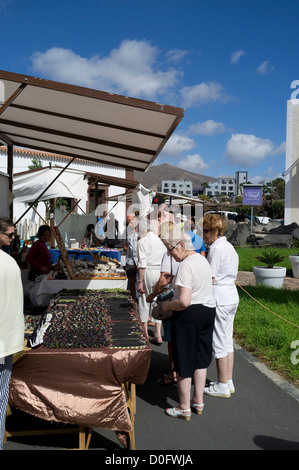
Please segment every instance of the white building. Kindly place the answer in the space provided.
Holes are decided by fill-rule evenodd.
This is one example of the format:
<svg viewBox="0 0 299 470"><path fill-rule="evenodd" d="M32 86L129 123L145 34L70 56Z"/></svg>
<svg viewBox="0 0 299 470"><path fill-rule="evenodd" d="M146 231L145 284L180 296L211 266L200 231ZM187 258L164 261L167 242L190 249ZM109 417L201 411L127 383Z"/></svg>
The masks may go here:
<svg viewBox="0 0 299 470"><path fill-rule="evenodd" d="M216 181L212 183L209 183L205 190L205 195L208 195L209 197L220 196L226 196L230 197L235 196L242 195L242 184L247 183L248 175L247 171L237 171L235 174L235 178L231 177L224 178L220 178Z"/></svg>
<svg viewBox="0 0 299 470"><path fill-rule="evenodd" d="M286 150L286 162L285 166L286 170L283 174L285 178L285 225L295 222L299 224L299 147L299 99L290 99L287 104L287 115ZM298 91L296 91L291 95L298 96Z"/></svg>
<svg viewBox="0 0 299 470"><path fill-rule="evenodd" d="M192 197L193 193L192 181L188 180L162 180L161 187L161 192L166 193L178 195L184 195Z"/></svg>
<svg viewBox="0 0 299 470"><path fill-rule="evenodd" d="M98 194L95 194L95 185L91 184L94 178L90 177L90 182L88 192L84 201L82 200L76 209L76 213L86 215L86 224L91 223L96 224L98 216L102 214L104 210L107 212L112 211L115 217L119 222L119 229L121 233L125 231L126 215L126 206L124 202L115 203L106 201L107 197L111 197L125 193L126 189L106 182L101 183L101 176L111 177L133 179L129 177L126 169L118 168L113 168L110 166L105 166L95 162L77 158L68 168L71 169L99 176L99 183L97 184ZM29 171L29 167L32 163L33 158L37 158L41 163L43 167L58 166L62 169L66 166L70 159L66 156L14 147L13 170L14 175L20 173ZM30 209L20 221L24 225L30 228L29 235L34 235L36 232L36 227L42 223L39 216L43 219L45 218L45 203L42 201L37 204L36 210ZM13 205L14 223L25 213L28 205L24 200L24 203L18 203ZM7 172L7 148L3 146L0 149L0 173L4 176ZM1 187L8 178L1 180ZM97 199L97 208L95 203ZM10 214L2 214L7 216Z"/></svg>
<svg viewBox="0 0 299 470"><path fill-rule="evenodd" d="M218 196L227 196L231 197L235 195L235 178L230 177L228 178L222 178L212 183L207 184L209 185L205 189L205 194L209 196L209 197Z"/></svg>
<svg viewBox="0 0 299 470"><path fill-rule="evenodd" d="M235 174L235 182L236 186L235 195L237 196L241 196L243 193L242 189L242 185L247 183L248 181L248 172L246 171L237 171Z"/></svg>

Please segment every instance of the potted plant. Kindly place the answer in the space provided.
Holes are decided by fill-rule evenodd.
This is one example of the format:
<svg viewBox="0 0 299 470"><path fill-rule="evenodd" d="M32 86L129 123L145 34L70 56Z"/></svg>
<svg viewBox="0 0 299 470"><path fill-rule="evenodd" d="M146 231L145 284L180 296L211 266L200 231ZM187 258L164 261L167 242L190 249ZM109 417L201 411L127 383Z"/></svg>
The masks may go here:
<svg viewBox="0 0 299 470"><path fill-rule="evenodd" d="M299 253L297 254L295 254L289 255L289 259L291 263L293 275L294 276L292 277L299 278ZM294 239L292 245L293 246L299 250L299 239Z"/></svg>
<svg viewBox="0 0 299 470"><path fill-rule="evenodd" d="M275 264L280 262L284 260L286 257L281 255L271 248L262 252L261 256L255 256L258 260L266 264L266 266L253 266L253 272L256 279L256 283L259 284L267 285L272 287L281 288L283 284L284 279L286 275L286 267L275 266Z"/></svg>

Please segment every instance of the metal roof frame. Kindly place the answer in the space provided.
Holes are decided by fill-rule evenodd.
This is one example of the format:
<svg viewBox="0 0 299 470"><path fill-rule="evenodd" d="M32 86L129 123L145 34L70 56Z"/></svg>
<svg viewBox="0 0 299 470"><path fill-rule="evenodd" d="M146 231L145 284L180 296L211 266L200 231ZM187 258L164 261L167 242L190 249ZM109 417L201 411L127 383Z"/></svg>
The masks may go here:
<svg viewBox="0 0 299 470"><path fill-rule="evenodd" d="M84 159L115 167L145 171L154 161L184 116L184 110L179 108L63 83L22 75L0 70L0 82L4 91L5 102L0 108L0 140L10 147L15 146L41 150L76 158Z"/></svg>

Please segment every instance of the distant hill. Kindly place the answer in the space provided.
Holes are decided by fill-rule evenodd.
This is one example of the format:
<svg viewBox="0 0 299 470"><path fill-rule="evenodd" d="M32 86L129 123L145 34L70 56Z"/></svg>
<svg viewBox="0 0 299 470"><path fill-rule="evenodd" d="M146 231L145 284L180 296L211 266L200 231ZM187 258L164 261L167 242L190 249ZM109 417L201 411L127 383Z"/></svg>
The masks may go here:
<svg viewBox="0 0 299 470"><path fill-rule="evenodd" d="M202 183L207 182L212 182L216 181L216 178L191 172L174 166L166 163L159 165L152 165L145 173L137 171L134 171L134 179L140 183L147 188L154 189L158 191L161 190L161 184L162 180L190 180L193 185L193 191L201 190Z"/></svg>

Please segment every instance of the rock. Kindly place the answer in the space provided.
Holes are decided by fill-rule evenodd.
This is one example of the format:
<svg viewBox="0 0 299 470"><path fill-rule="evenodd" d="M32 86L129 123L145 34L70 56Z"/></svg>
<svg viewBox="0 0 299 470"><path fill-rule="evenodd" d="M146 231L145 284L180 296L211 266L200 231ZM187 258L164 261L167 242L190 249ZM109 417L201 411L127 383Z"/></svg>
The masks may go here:
<svg viewBox="0 0 299 470"><path fill-rule="evenodd" d="M230 238L234 231L235 231L237 227L237 223L233 220L228 220L228 227L226 232L225 235L227 238L228 239Z"/></svg>
<svg viewBox="0 0 299 470"><path fill-rule="evenodd" d="M292 234L293 231L298 228L298 224L295 222L292 223L288 225L280 225L279 227L275 228L270 232L273 234Z"/></svg>
<svg viewBox="0 0 299 470"><path fill-rule="evenodd" d="M247 244L255 246L258 245L262 245L262 242L265 236L266 235L262 235L253 233L252 234L251 233L247 239Z"/></svg>
<svg viewBox="0 0 299 470"><path fill-rule="evenodd" d="M229 238L229 242L235 246L245 246L247 243L247 238L249 237L250 233L250 226L246 223L244 222L240 222L235 230Z"/></svg>
<svg viewBox="0 0 299 470"><path fill-rule="evenodd" d="M291 232L293 233L291 233L293 238L298 239L299 239L299 227L297 228L296 229Z"/></svg>
<svg viewBox="0 0 299 470"><path fill-rule="evenodd" d="M266 226L263 226L262 231L265 232L271 232L272 230L277 228L281 226L280 222L276 221L271 221L267 223Z"/></svg>
<svg viewBox="0 0 299 470"><path fill-rule="evenodd" d="M271 234L265 236L263 239L257 240L257 243L259 246L268 245L279 247L283 247L290 248L292 244L293 238L291 234L275 234L271 233Z"/></svg>

